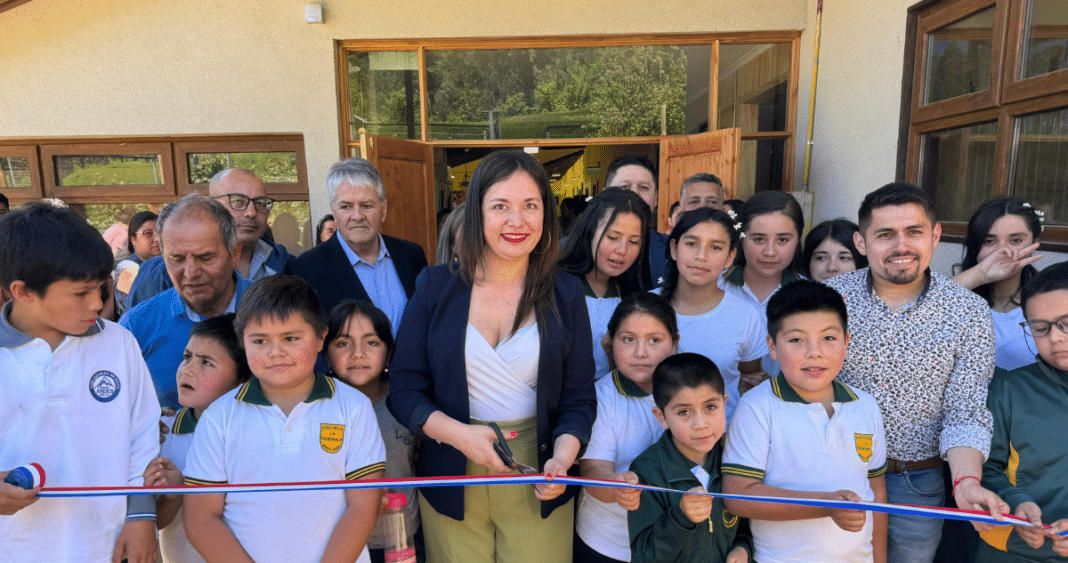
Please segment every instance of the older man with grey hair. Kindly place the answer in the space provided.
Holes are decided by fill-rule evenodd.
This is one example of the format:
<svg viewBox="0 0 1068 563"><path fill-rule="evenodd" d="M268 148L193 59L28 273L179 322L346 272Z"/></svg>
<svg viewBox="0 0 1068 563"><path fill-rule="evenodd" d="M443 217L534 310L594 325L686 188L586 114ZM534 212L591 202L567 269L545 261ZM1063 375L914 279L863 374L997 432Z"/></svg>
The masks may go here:
<svg viewBox="0 0 1068 563"><path fill-rule="evenodd" d="M210 196L191 194L164 207L157 221L162 256L172 287L128 311L119 323L132 332L137 340L153 378L161 405L178 408L176 373L194 323L229 312L234 312L241 295L251 282L236 273L242 244L238 239L236 223L227 208Z"/></svg>
<svg viewBox="0 0 1068 563"><path fill-rule="evenodd" d="M289 272L289 264L294 258L283 245L272 242L265 237L268 227L268 218L275 201L267 196L263 182L253 171L237 168L227 168L216 173L208 183L208 195L222 203L235 221L237 238L242 244L241 252L235 269L244 277L254 281L269 275ZM127 295L126 308L130 308L172 287L165 269L162 256L144 261Z"/></svg>
<svg viewBox="0 0 1068 563"><path fill-rule="evenodd" d="M358 158L351 158L334 164L328 173L327 186L331 209L337 225L337 231L334 237L306 252L292 262L291 269L294 274L306 280L318 293L327 312L344 299L369 300L388 316L395 336L406 305L414 290L416 276L428 264L423 248L414 243L381 234L381 226L387 214L387 202L381 176L369 161Z"/></svg>
<svg viewBox="0 0 1068 563"><path fill-rule="evenodd" d="M693 175L684 180L681 189L680 200L680 214L703 207L714 209L722 209L722 205L725 198L724 190L721 179L713 174L701 172Z"/></svg>

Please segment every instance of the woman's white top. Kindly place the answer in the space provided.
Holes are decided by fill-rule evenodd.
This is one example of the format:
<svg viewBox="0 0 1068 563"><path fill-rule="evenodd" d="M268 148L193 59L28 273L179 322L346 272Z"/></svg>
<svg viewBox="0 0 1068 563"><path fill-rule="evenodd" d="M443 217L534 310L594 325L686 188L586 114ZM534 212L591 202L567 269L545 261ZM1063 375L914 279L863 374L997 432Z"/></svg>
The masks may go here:
<svg viewBox="0 0 1068 563"><path fill-rule="evenodd" d="M1032 337L1026 335L1019 324L1025 321L1022 308L1018 307L1006 313L991 310L995 330L996 350L995 366L1007 370L1013 370L1034 363L1036 359L1037 349Z"/></svg>
<svg viewBox="0 0 1068 563"><path fill-rule="evenodd" d="M598 380L610 372L609 360L602 345L602 340L607 332L607 325L617 307L621 301L621 297L593 297L586 295L586 302L590 323L593 342L593 354L595 362L595 370L594 379Z"/></svg>
<svg viewBox="0 0 1068 563"><path fill-rule="evenodd" d="M521 328L493 347L473 325L468 323L466 336L465 355L471 419L489 422L512 422L536 417L536 390L540 352L540 334L536 323Z"/></svg>
<svg viewBox="0 0 1068 563"><path fill-rule="evenodd" d="M784 273L780 284L763 300L759 300L744 281L744 268L733 266L720 276L717 285L727 293L735 296L753 305L758 309L763 325L762 330L763 334L767 334L766 306L771 297L785 284L805 278L798 275ZM761 359L761 367L772 379L780 372L780 365L767 354Z"/></svg>

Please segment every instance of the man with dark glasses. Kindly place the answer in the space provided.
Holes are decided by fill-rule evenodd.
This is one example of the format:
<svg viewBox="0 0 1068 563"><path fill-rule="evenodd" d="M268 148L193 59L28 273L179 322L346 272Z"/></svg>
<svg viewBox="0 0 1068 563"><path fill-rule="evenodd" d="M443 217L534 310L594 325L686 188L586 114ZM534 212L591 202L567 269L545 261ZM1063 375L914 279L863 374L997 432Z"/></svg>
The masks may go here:
<svg viewBox="0 0 1068 563"><path fill-rule="evenodd" d="M267 235L269 216L275 200L267 196L263 181L252 171L238 168L229 168L216 173L209 182L208 195L223 204L234 218L237 228L237 238L241 245L240 258L236 270L244 278L253 281L278 273L289 273L289 263L294 258L283 245L274 243ZM171 283L161 258L152 258L143 264L127 298L127 309L131 309L136 305L171 287Z"/></svg>

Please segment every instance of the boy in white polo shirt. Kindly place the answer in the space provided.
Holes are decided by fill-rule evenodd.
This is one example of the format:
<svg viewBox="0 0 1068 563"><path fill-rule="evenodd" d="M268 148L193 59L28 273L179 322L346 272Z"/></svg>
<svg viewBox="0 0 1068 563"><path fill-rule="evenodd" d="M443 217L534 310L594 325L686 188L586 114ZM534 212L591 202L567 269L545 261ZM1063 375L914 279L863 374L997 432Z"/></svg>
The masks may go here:
<svg viewBox="0 0 1068 563"><path fill-rule="evenodd" d="M724 492L732 494L837 500L886 502L885 480L885 442L880 410L871 396L835 380L845 359L849 340L845 302L837 292L821 283L802 280L783 286L767 303L769 352L783 370L778 376L757 386L742 397L728 431L723 466ZM866 511L800 506L728 499L724 503L731 513L750 518L755 560L765 563L832 561L848 563L886 562L887 516L881 513L870 516Z"/></svg>
<svg viewBox="0 0 1068 563"><path fill-rule="evenodd" d="M219 398L201 415L186 465L186 484L249 483L349 480L381 477L384 469L385 451L371 404L361 392L314 372L315 359L323 344L328 324L319 298L308 284L297 277L277 275L258 280L244 293L235 318L235 330L243 342L253 379ZM317 491L186 495L184 523L189 540L206 561L259 562L370 561L365 545L376 521L381 490L332 490Z"/></svg>
<svg viewBox="0 0 1068 563"><path fill-rule="evenodd" d="M154 560L156 552L155 509L151 496L36 499L39 487L29 491L1 482L9 469L34 461L44 467L48 487L115 486L142 486L142 470L159 453L159 406L151 378L133 335L119 325L97 318L106 299L106 287L113 261L109 246L95 229L70 209L32 202L0 218L0 282L14 299L4 305L0 318L0 561L70 561L103 563L127 558L131 563Z"/></svg>

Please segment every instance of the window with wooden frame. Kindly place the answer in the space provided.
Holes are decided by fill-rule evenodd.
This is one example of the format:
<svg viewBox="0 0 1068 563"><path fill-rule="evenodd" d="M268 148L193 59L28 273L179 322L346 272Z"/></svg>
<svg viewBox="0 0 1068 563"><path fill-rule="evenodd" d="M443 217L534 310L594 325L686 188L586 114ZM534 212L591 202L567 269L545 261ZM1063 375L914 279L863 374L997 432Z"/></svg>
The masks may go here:
<svg viewBox="0 0 1068 563"><path fill-rule="evenodd" d="M671 34L338 41L339 129L343 158L358 152L361 128L369 134L421 141L439 147L595 145L601 143L656 143L661 136L690 134L730 127L742 128L742 161L753 184L764 171L768 183L788 190L791 184L800 40L799 30L709 34Z"/></svg>
<svg viewBox="0 0 1068 563"><path fill-rule="evenodd" d="M234 134L230 135L208 135L0 139L0 192L10 198L12 206L42 198L59 198L102 231L112 224L127 222L135 211L147 209L158 212L162 205L190 192L207 193L207 183L214 174L222 169L236 167L251 169L264 180L266 193L277 201L268 221L277 240L297 253L311 246L312 233L303 134Z"/></svg>
<svg viewBox="0 0 1068 563"><path fill-rule="evenodd" d="M268 195L280 201L308 201L308 189L303 134L254 134L250 135L212 135L50 138L0 138L0 191L10 198L22 201L46 197L61 199L67 203L87 204L120 201L168 202L193 191L206 192L206 184L215 173L226 168L237 167L248 168L263 178Z"/></svg>
<svg viewBox="0 0 1068 563"><path fill-rule="evenodd" d="M902 111L902 132L897 176L920 186L932 195L949 241L962 242L968 218L980 204L994 196L1011 195L1027 201L1045 213L1044 247L1068 251L1068 3L1063 0L930 0L910 7Z"/></svg>

